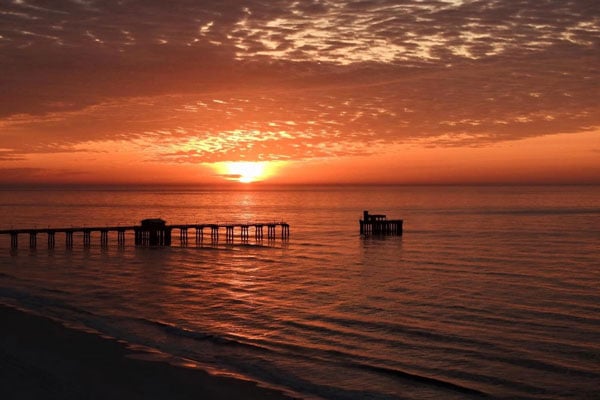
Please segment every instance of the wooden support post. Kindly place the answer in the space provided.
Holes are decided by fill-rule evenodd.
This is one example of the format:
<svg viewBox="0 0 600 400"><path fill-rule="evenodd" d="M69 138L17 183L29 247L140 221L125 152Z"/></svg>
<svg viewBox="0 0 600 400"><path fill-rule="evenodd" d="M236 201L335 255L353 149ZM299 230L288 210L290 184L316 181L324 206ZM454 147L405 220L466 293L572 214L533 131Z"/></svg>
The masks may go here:
<svg viewBox="0 0 600 400"><path fill-rule="evenodd" d="M186 228L180 228L180 245L182 246L186 246L188 241L188 229Z"/></svg>
<svg viewBox="0 0 600 400"><path fill-rule="evenodd" d="M55 246L55 232L53 231L48 231L47 233L47 237L48 249L53 249Z"/></svg>
<svg viewBox="0 0 600 400"><path fill-rule="evenodd" d="M268 230L267 235L269 240L270 239L275 239L276 233L276 225L274 224L268 224L267 226Z"/></svg>
<svg viewBox="0 0 600 400"><path fill-rule="evenodd" d="M67 231L65 240L66 248L71 249L73 246L73 232L71 231Z"/></svg>
<svg viewBox="0 0 600 400"><path fill-rule="evenodd" d="M219 234L219 230L218 225L211 225L211 242L215 243L218 242Z"/></svg>
<svg viewBox="0 0 600 400"><path fill-rule="evenodd" d="M108 245L108 230L101 230L101 246L103 247L107 247Z"/></svg>
<svg viewBox="0 0 600 400"><path fill-rule="evenodd" d="M83 233L83 240L84 248L89 248L91 244L91 231L88 230L84 230Z"/></svg>
<svg viewBox="0 0 600 400"><path fill-rule="evenodd" d="M289 238L289 224L285 223L282 223L281 226L282 230L281 235L282 240L285 240Z"/></svg>
<svg viewBox="0 0 600 400"><path fill-rule="evenodd" d="M125 230L121 229L120 228L117 232L117 242L119 247L124 247L125 243Z"/></svg>
<svg viewBox="0 0 600 400"><path fill-rule="evenodd" d="M12 232L10 233L11 237L11 248L13 249L17 249L18 247L18 233L14 232Z"/></svg>
<svg viewBox="0 0 600 400"><path fill-rule="evenodd" d="M255 239L258 240L262 240L263 238L263 225L261 224L256 224L255 226L254 224L255 230Z"/></svg>
<svg viewBox="0 0 600 400"><path fill-rule="evenodd" d="M30 249L35 249L37 245L37 233L35 232L30 232L29 235L29 245Z"/></svg>

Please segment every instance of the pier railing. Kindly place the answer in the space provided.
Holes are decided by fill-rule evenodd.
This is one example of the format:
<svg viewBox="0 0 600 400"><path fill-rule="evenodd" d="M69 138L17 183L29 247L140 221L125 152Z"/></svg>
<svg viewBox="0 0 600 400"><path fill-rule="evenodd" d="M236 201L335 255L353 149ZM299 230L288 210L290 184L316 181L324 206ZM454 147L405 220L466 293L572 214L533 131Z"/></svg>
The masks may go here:
<svg viewBox="0 0 600 400"><path fill-rule="evenodd" d="M33 249L38 246L38 235L46 235L48 249L56 246L56 234L64 234L66 248L73 248L75 236L80 237L84 247L91 247L92 233L99 234L101 246L109 246L109 233L116 233L117 244L124 247L127 232L134 232L134 245L139 246L172 246L173 231L179 234L179 243L187 246L190 236L188 232L192 231L197 244L205 242L205 229L212 244L218 243L221 231L225 230L225 239L227 243L233 243L237 234L242 242L247 242L252 235L256 241L262 241L264 237L273 242L278 236L283 240L288 240L290 233L290 228L288 223L281 221L243 223L187 224L178 224L166 225L163 220L155 219L151 220L144 220L141 225L129 226L100 226L84 227L50 228L16 229L0 230L0 235L10 235L11 241L11 248L15 249L19 248L19 237L24 236L29 238L29 248Z"/></svg>

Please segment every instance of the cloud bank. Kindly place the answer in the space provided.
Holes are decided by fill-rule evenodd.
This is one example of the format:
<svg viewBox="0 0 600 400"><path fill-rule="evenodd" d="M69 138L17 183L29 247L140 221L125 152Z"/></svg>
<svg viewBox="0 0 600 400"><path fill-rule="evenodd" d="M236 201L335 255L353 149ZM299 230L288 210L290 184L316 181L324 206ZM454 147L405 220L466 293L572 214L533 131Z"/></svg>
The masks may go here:
<svg viewBox="0 0 600 400"><path fill-rule="evenodd" d="M0 13L0 162L18 161L29 154L98 151L96 143L126 143L145 159L181 163L202 163L232 160L293 160L369 154L374 147L410 142L420 146L484 146L499 142L560 133L580 132L600 127L599 81L600 49L600 18L596 1L521 0L517 1L419 0L309 1L128 1L63 0L52 2L17 0L3 3Z"/></svg>

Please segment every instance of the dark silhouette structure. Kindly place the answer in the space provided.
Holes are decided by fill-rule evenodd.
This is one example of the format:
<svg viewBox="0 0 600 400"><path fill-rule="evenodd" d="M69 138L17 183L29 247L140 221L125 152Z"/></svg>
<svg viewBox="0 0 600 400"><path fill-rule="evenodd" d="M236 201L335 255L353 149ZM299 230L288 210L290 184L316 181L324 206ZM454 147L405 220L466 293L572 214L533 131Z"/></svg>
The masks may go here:
<svg viewBox="0 0 600 400"><path fill-rule="evenodd" d="M360 228L360 234L365 236L374 235L394 235L401 236L403 233L403 220L388 220L385 214L371 214L367 211L363 211L363 219L359 220Z"/></svg>
<svg viewBox="0 0 600 400"><path fill-rule="evenodd" d="M179 230L179 243L184 246L188 244L188 231L191 229L195 230L195 238L197 244L204 242L204 229L209 230L211 243L216 244L219 240L219 231L224 228L226 232L226 243L234 243L236 230L240 231L239 236L242 242L249 242L251 227L254 231L254 238L258 243L264 239L264 227L267 227L267 240L272 241L277 238L277 228L280 228L280 236L283 241L289 239L290 231L289 224L285 222L233 223L221 224L181 224L167 225L165 220L153 218L142 220L140 225L136 226L81 227L33 229L20 229L0 230L0 235L11 235L11 249L18 249L19 235L29 235L29 248L33 249L37 247L37 234L46 234L48 248L54 248L56 243L55 237L57 233L65 233L65 244L67 248L73 248L74 236L81 234L84 248L90 248L92 239L92 233L100 232L100 242L102 247L108 246L110 232L116 233L118 246L125 246L126 231L134 231L134 242L136 246L172 246L172 230Z"/></svg>
<svg viewBox="0 0 600 400"><path fill-rule="evenodd" d="M158 246L171 246L171 229L168 229L165 221L161 219L145 219L141 221L141 227L134 228L135 236L135 245Z"/></svg>

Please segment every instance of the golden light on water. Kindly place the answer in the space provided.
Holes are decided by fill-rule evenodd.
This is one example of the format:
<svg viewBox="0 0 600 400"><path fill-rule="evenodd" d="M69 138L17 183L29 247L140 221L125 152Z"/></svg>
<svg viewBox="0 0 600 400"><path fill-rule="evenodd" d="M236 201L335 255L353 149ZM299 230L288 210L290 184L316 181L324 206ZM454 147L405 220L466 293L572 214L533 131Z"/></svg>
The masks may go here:
<svg viewBox="0 0 600 400"><path fill-rule="evenodd" d="M263 181L274 174L278 163L270 161L256 162L241 161L239 162L225 162L215 163L214 166L218 174L228 180L241 182L242 183L249 183Z"/></svg>

